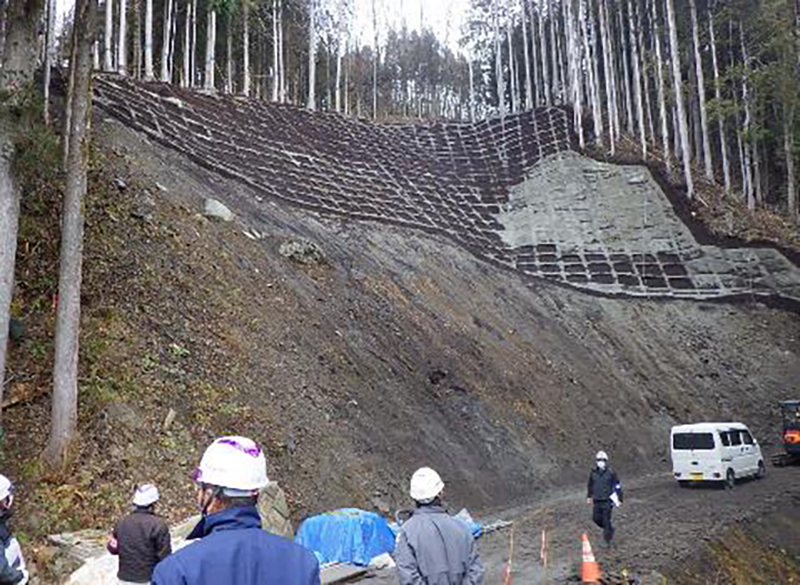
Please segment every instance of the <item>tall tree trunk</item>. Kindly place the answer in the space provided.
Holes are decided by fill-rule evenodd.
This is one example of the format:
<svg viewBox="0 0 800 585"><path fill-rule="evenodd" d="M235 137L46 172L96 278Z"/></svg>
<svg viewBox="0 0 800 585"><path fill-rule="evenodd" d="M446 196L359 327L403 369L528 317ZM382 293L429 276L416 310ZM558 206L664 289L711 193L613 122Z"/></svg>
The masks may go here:
<svg viewBox="0 0 800 585"><path fill-rule="evenodd" d="M376 0L372 0L372 7L373 23L374 37L373 72L373 119L377 119L378 113L378 96L377 81L378 69L380 58L380 51L378 41L378 25L376 4Z"/></svg>
<svg viewBox="0 0 800 585"><path fill-rule="evenodd" d="M787 174L787 208L790 221L797 223L800 218L798 211L798 198L796 180L794 146L794 127L793 122L794 116L792 112L791 114L785 115L784 126L784 151L786 160ZM800 5L797 10L800 14Z"/></svg>
<svg viewBox="0 0 800 585"><path fill-rule="evenodd" d="M591 0L587 3L581 0L579 4L579 19L581 26L583 41L583 50L587 64L586 69L588 76L589 99L592 109L593 127L596 140L602 140L603 130L603 121L599 88L599 76L596 51L596 32L593 14L593 8Z"/></svg>
<svg viewBox="0 0 800 585"><path fill-rule="evenodd" d="M563 104L567 104L569 100L568 93L568 73L565 64L564 38L562 32L559 28L560 24L558 15L554 8L551 22L555 36L554 45L554 56L557 68L558 75L559 97L559 103Z"/></svg>
<svg viewBox="0 0 800 585"><path fill-rule="evenodd" d="M0 108L0 404L3 396L11 304L14 290L14 275L20 208L20 189L14 175L13 162L18 119L5 108ZM12 0L5 5L5 27L4 42L0 72L0 91L7 94L8 103L12 103L15 96L20 95L32 84L38 56L38 39L37 32L44 6L43 0ZM0 408L0 426L2 421Z"/></svg>
<svg viewBox="0 0 800 585"><path fill-rule="evenodd" d="M113 71L113 59L112 55L113 47L113 0L106 0L105 5L104 50L103 69L107 72Z"/></svg>
<svg viewBox="0 0 800 585"><path fill-rule="evenodd" d="M336 72L335 89L336 111L340 113L343 112L342 103L342 66L343 40L341 30L338 34L336 60Z"/></svg>
<svg viewBox="0 0 800 585"><path fill-rule="evenodd" d="M248 96L250 95L250 54L249 13L249 0L243 0L242 5L243 43L243 59L242 63L243 75L243 84L242 91L243 95Z"/></svg>
<svg viewBox="0 0 800 585"><path fill-rule="evenodd" d="M714 177L712 156L708 129L704 74L700 49L698 24L696 4L696 0L689 0L692 26L695 64L700 115L700 131L702 135L702 147L704 167L706 178L713 181Z"/></svg>
<svg viewBox="0 0 800 585"><path fill-rule="evenodd" d="M742 79L742 95L745 118L742 131L745 135L744 154L744 173L745 192L748 208L753 211L756 205L753 179L752 174L752 161L751 148L753 141L750 135L751 117L750 101L749 78L749 56L745 45L743 28L740 23L739 27L740 37L740 43L744 68Z"/></svg>
<svg viewBox="0 0 800 585"><path fill-rule="evenodd" d="M277 102L279 98L279 46L278 23L278 0L273 0L272 5L273 40L273 70L272 101Z"/></svg>
<svg viewBox="0 0 800 585"><path fill-rule="evenodd" d="M50 125L50 95L51 75L55 26L55 19L56 5L55 0L47 0L46 5L46 24L44 50L43 75L43 116L46 124Z"/></svg>
<svg viewBox="0 0 800 585"><path fill-rule="evenodd" d="M468 65L469 85L470 99L470 121L475 123L475 96L474 77L473 56L471 52L468 57Z"/></svg>
<svg viewBox="0 0 800 585"><path fill-rule="evenodd" d="M714 81L715 91L715 97L718 104L722 103L722 82L719 71L716 37L714 21L714 11L716 7L713 4L709 9L709 30ZM721 113L718 120L722 160L724 184L726 192L731 193L731 183L730 166L728 150L728 142L726 128L726 119Z"/></svg>
<svg viewBox="0 0 800 585"><path fill-rule="evenodd" d="M164 0L164 19L162 25L162 44L161 57L160 80L165 83L170 82L169 59L169 55L170 35L172 23L172 12L173 0Z"/></svg>
<svg viewBox="0 0 800 585"><path fill-rule="evenodd" d="M659 21L657 8L658 0L653 0L652 7L652 11L654 43L656 58L657 80L657 93L659 105L659 115L661 126L662 147L665 165L668 173L671 171L671 153L669 135L669 127L666 100L666 91L663 67L662 48L662 27Z"/></svg>
<svg viewBox="0 0 800 585"><path fill-rule="evenodd" d="M685 107L684 102L680 64L680 58L673 0L666 0L668 25L670 40L671 61L673 78L673 86L675 95L683 165L685 178L687 185L687 195L691 200L694 196L694 186L691 169L691 156Z"/></svg>
<svg viewBox="0 0 800 585"><path fill-rule="evenodd" d="M580 148L585 148L585 138L583 130L582 113L583 108L581 74L580 43L575 28L575 19L572 0L567 0L564 5L565 9L565 19L564 26L567 46L570 102L572 106L575 130L578 135Z"/></svg>
<svg viewBox="0 0 800 585"><path fill-rule="evenodd" d="M143 52L142 41L142 19L141 0L133 0L132 7L134 15L133 54L134 65L132 73L136 79L142 79L142 56Z"/></svg>
<svg viewBox="0 0 800 585"><path fill-rule="evenodd" d="M619 44L621 55L623 89L624 91L627 128L628 133L632 135L634 134L633 102L632 95L630 66L629 62L628 53L623 39ZM618 26L620 38L624 39L625 33L625 25L623 15L624 4L620 4L618 15Z"/></svg>
<svg viewBox="0 0 800 585"><path fill-rule="evenodd" d="M555 13L554 0L547 0L548 4L548 14L550 45L549 49L550 63L550 93L551 99L548 105L558 103L563 103L559 96L562 84L561 71L558 58L557 27L557 19Z"/></svg>
<svg viewBox="0 0 800 585"><path fill-rule="evenodd" d="M154 79L153 54L153 0L145 0L145 7L144 60L144 76L145 80L150 81Z"/></svg>
<svg viewBox="0 0 800 585"><path fill-rule="evenodd" d="M552 102L552 84L550 72L548 55L553 51L548 51L547 42L547 34L546 21L541 9L538 10L539 33L542 80L542 94L544 106L550 106Z"/></svg>
<svg viewBox="0 0 800 585"><path fill-rule="evenodd" d="M128 52L127 41L127 0L120 0L119 8L118 47L117 61L118 73L122 75L127 75L127 62Z"/></svg>
<svg viewBox="0 0 800 585"><path fill-rule="evenodd" d="M537 107L542 104L541 87L540 66L538 45L536 27L536 13L533 4L533 0L523 0L523 14L526 10L530 10L530 41L532 68L531 75L531 86L532 102L531 107Z"/></svg>
<svg viewBox="0 0 800 585"><path fill-rule="evenodd" d="M307 108L313 111L316 109L316 99L315 95L316 85L316 38L317 34L316 27L316 12L315 1L311 0L309 7L309 59L308 63L309 77L308 97L307 102Z"/></svg>
<svg viewBox="0 0 800 585"><path fill-rule="evenodd" d="M215 56L216 34L216 13L213 9L207 12L207 32L206 51L205 66L204 89L212 92L215 88Z"/></svg>
<svg viewBox="0 0 800 585"><path fill-rule="evenodd" d="M614 51L612 38L610 34L607 4L607 0L601 0L599 5L600 27L600 35L603 54L604 71L609 131L609 143L612 157L615 153L617 140L620 133L620 119L617 101L616 74L616 66L614 60Z"/></svg>
<svg viewBox="0 0 800 585"><path fill-rule="evenodd" d="M191 52L192 48L191 41L192 19L192 2L187 0L186 5L186 14L184 30L183 57L183 73L181 81L183 87L191 87L192 83Z"/></svg>
<svg viewBox="0 0 800 585"><path fill-rule="evenodd" d="M6 29L8 9L8 1L4 0L3 2L0 2L0 60L2 60L2 56L4 55L5 49Z"/></svg>
<svg viewBox="0 0 800 585"><path fill-rule="evenodd" d="M68 105L72 110L66 182L63 204L59 274L59 291L55 330L55 350L51 425L48 443L43 456L53 466L61 463L74 436L77 422L79 334L83 239L83 202L87 184L88 148L91 99L91 49L95 27L96 0L78 0L76 11L76 52L72 54L70 67L75 69L73 93Z"/></svg>
<svg viewBox="0 0 800 585"><path fill-rule="evenodd" d="M531 67L528 34L527 18L526 13L525 0L519 0L522 21L521 26L523 34L524 55L525 77L525 109L530 110L533 106L533 91L531 73Z"/></svg>
<svg viewBox="0 0 800 585"><path fill-rule="evenodd" d="M198 0L192 0L191 31L190 69L190 75L189 86L194 88L197 84L197 33L198 11Z"/></svg>
<svg viewBox="0 0 800 585"><path fill-rule="evenodd" d="M283 0L279 0L278 28L279 48L279 88L279 101L284 104L287 100L287 86L285 60L284 37L284 32L283 15L284 11Z"/></svg>
<svg viewBox="0 0 800 585"><path fill-rule="evenodd" d="M645 120L642 95L642 84L638 42L638 34L636 30L636 17L633 4L628 0L629 33L629 37L631 48L631 56L633 75L632 79L633 91L636 107L636 116L638 124L638 130L642 152L642 158L647 159L647 140L645 126Z"/></svg>
<svg viewBox="0 0 800 585"><path fill-rule="evenodd" d="M225 89L226 93L230 94L234 93L234 82L233 59L233 16L229 11L226 20L226 25L225 29L226 37L226 70Z"/></svg>
<svg viewBox="0 0 800 585"><path fill-rule="evenodd" d="M504 73L502 63L502 46L500 38L499 18L498 7L498 0L494 0L493 3L494 12L493 17L494 22L495 44L495 58L496 80L496 88L498 99L499 114L502 118L506 116L505 88L504 79Z"/></svg>
<svg viewBox="0 0 800 585"><path fill-rule="evenodd" d="M517 86L517 77L515 74L515 61L512 37L513 20L509 14L506 29L509 57L509 75L512 110L515 113L519 111L519 94Z"/></svg>

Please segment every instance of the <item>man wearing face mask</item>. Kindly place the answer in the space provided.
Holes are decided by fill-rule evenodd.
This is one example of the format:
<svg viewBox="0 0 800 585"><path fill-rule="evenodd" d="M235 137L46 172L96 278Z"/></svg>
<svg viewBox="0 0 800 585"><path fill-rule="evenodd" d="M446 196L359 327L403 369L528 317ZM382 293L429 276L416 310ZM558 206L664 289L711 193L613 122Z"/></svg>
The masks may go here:
<svg viewBox="0 0 800 585"><path fill-rule="evenodd" d="M596 456L596 464L589 475L587 494L587 502L593 505L593 520L596 525L603 529L604 540L607 547L611 546L614 535L614 530L612 522L612 511L614 506L622 502L623 497L621 484L616 473L608 464L608 455L603 451L599 451Z"/></svg>
<svg viewBox="0 0 800 585"><path fill-rule="evenodd" d="M259 446L250 439L233 436L216 439L206 451L195 474L197 502L204 516L187 538L191 543L160 562L153 573L152 585L320 585L319 563L313 553L289 540L262 530L260 517L256 506L259 490L268 484L265 456Z"/></svg>
<svg viewBox="0 0 800 585"><path fill-rule="evenodd" d="M11 508L14 500L13 487L9 479L0 474L0 542L4 548L0 555L0 585L25 585L28 581L28 573L19 543L16 538L12 535L7 523L11 515Z"/></svg>

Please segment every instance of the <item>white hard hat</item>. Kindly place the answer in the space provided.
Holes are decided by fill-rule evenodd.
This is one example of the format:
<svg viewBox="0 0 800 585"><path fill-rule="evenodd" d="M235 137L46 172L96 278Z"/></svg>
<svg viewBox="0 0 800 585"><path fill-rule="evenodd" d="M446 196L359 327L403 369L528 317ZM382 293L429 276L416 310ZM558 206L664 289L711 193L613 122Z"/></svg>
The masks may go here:
<svg viewBox="0 0 800 585"><path fill-rule="evenodd" d="M133 504L138 507L147 507L157 502L160 496L157 487L152 484L143 484L138 486L134 494L133 500Z"/></svg>
<svg viewBox="0 0 800 585"><path fill-rule="evenodd" d="M438 473L434 470L428 467L424 467L417 470L413 475L410 481L410 494L411 498L420 503L428 503L434 500L442 491L444 487L444 483Z"/></svg>
<svg viewBox="0 0 800 585"><path fill-rule="evenodd" d="M4 475L0 475L0 501L4 500L12 494L12 484L10 480L6 477Z"/></svg>
<svg viewBox="0 0 800 585"><path fill-rule="evenodd" d="M257 494L260 489L266 487L268 480L264 453L256 443L250 439L236 436L229 436L216 439L206 450L194 475L195 481L223 488L223 493L232 497L243 497Z"/></svg>
<svg viewBox="0 0 800 585"><path fill-rule="evenodd" d="M600 451L599 450L596 456L596 460L603 460L608 461L608 456L605 451Z"/></svg>

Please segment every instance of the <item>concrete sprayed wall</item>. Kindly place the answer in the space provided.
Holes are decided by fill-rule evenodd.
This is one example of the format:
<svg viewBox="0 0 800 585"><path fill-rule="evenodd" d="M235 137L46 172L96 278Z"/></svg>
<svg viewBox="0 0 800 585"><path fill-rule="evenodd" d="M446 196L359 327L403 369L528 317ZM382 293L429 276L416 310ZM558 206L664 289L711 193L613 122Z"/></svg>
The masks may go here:
<svg viewBox="0 0 800 585"><path fill-rule="evenodd" d="M481 256L535 279L544 278L599 293L690 298L714 298L746 294L775 295L800 301L800 270L778 251L767 248L737 248L701 245L674 211L667 197L646 168L610 165L587 158L572 150L568 117L562 109L547 108L477 123L443 123L432 125L384 125L255 100L201 94L162 84L145 84L114 77L101 77L96 84L96 102L103 111L163 144L185 154L201 166L240 180L264 195L258 201L281 201L315 213L363 221L385 222L444 235Z"/></svg>

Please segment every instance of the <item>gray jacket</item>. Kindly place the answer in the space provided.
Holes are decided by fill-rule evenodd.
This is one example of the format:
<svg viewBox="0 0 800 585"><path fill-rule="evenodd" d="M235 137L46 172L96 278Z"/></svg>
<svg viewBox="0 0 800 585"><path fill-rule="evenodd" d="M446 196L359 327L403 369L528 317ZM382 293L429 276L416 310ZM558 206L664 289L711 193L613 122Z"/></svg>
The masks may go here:
<svg viewBox="0 0 800 585"><path fill-rule="evenodd" d="M443 508L438 506L424 506L415 510L413 516L402 525L395 551L394 556L401 585L482 585L484 576L484 567L480 559L472 534L465 524L449 516Z"/></svg>

